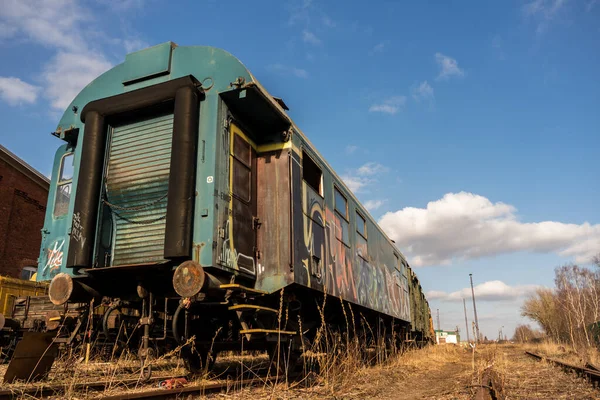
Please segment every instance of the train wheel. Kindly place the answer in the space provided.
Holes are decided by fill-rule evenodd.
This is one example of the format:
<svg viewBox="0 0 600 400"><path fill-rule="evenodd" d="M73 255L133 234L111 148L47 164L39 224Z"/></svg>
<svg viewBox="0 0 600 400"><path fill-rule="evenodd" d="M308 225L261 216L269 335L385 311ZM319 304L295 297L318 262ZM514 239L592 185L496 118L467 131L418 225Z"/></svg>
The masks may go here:
<svg viewBox="0 0 600 400"><path fill-rule="evenodd" d="M192 350L192 349L186 347L182 352L182 357L184 361L186 368L190 373L195 374L207 373L207 372L211 371L214 366L216 359L216 352L205 349Z"/></svg>
<svg viewBox="0 0 600 400"><path fill-rule="evenodd" d="M281 342L279 343L269 343L267 346L267 351L270 362L270 367L274 373L289 376L294 370L302 354L302 350L292 346L292 343Z"/></svg>

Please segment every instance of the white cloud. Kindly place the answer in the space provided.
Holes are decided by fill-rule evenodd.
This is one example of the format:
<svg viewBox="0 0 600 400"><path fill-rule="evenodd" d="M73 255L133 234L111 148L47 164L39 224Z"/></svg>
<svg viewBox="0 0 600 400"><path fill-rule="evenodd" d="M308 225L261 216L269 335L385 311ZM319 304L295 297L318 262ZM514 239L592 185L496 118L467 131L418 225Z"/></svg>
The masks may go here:
<svg viewBox="0 0 600 400"><path fill-rule="evenodd" d="M14 77L0 77L0 98L10 105L15 106L24 103L33 103L36 101L40 88L25 82L18 78Z"/></svg>
<svg viewBox="0 0 600 400"><path fill-rule="evenodd" d="M350 155L354 153L358 148L358 146L354 145L347 145L345 149L346 154Z"/></svg>
<svg viewBox="0 0 600 400"><path fill-rule="evenodd" d="M4 0L0 10L0 17L5 25L15 34L19 32L32 41L47 46L71 50L81 49L84 45L84 39L77 31L81 23L90 19L89 14L79 6L80 3L74 0L58 0L54 1L36 0L29 1L13 0Z"/></svg>
<svg viewBox="0 0 600 400"><path fill-rule="evenodd" d="M380 112L390 114L392 115L397 113L400 109L400 108L404 106L406 102L406 96L395 96L390 98L386 99L381 103L377 104L373 104L369 109L370 112Z"/></svg>
<svg viewBox="0 0 600 400"><path fill-rule="evenodd" d="M370 176L382 173L388 172L389 168L386 167L379 163L375 162L367 162L367 163L358 168L357 173L358 175L363 176Z"/></svg>
<svg viewBox="0 0 600 400"><path fill-rule="evenodd" d="M385 173L389 171L387 167L375 162L367 162L356 170L352 170L348 173L344 174L342 178L350 190L355 193L360 191L365 187L377 181L377 176Z"/></svg>
<svg viewBox="0 0 600 400"><path fill-rule="evenodd" d="M137 39L124 39L123 42L123 46L128 54L148 47L150 46L144 41Z"/></svg>
<svg viewBox="0 0 600 400"><path fill-rule="evenodd" d="M325 15L322 19L324 25L330 28L334 28L338 25L332 19Z"/></svg>
<svg viewBox="0 0 600 400"><path fill-rule="evenodd" d="M423 81L417 86L412 88L412 95L414 99L418 102L423 101L428 101L430 102L434 100L434 90L427 81Z"/></svg>
<svg viewBox="0 0 600 400"><path fill-rule="evenodd" d="M372 211L377 209L381 207L385 202L385 200L366 200L368 201L364 202L364 206L367 210Z"/></svg>
<svg viewBox="0 0 600 400"><path fill-rule="evenodd" d="M66 108L80 91L95 78L112 67L111 63L105 59L102 55L60 51L49 63L44 69L43 76L46 82L46 96L50 101L52 107L59 110Z"/></svg>
<svg viewBox="0 0 600 400"><path fill-rule="evenodd" d="M441 199L428 203L426 208L407 207L399 211L386 213L379 222L384 230L411 259L414 266L434 265L449 265L454 260L475 259L493 255L524 251L530 252L553 253L567 257L574 257L576 262L589 262L594 254L600 250L600 224L592 225L588 223L576 224L548 221L526 223L518 220L515 207L501 202L493 203L485 197L471 193L462 192L445 194Z"/></svg>
<svg viewBox="0 0 600 400"><path fill-rule="evenodd" d="M356 193L360 191L364 187L370 184L372 181L371 179L354 175L347 174L342 176L342 179L346 185L352 192Z"/></svg>
<svg viewBox="0 0 600 400"><path fill-rule="evenodd" d="M116 1L112 0L96 0L100 3L116 11L125 11L137 8L141 8L144 4L146 0L120 0Z"/></svg>
<svg viewBox="0 0 600 400"><path fill-rule="evenodd" d="M383 51L385 47L385 43L383 42L381 42L373 47L372 52L373 53L378 53Z"/></svg>
<svg viewBox="0 0 600 400"><path fill-rule="evenodd" d="M272 64L267 67L272 71L277 72L282 74L291 75L295 76L299 78L308 78L308 73L306 70L298 68L277 63L278 64Z"/></svg>
<svg viewBox="0 0 600 400"><path fill-rule="evenodd" d="M74 0L56 0L52 1L40 0L23 1L19 0L5 0L0 8L0 38L9 38L15 36L26 39L33 44L43 46L52 50L53 54L42 66L40 85L42 86L44 97L49 99L51 108L58 110L66 107L80 90L98 76L112 66L103 49L106 45L118 45L129 51L138 49L146 45L142 40L126 38L118 39L110 38L107 31L102 31L102 23L91 8L86 8L84 3ZM126 0L116 3L101 0L114 12L141 6L144 0Z"/></svg>
<svg viewBox="0 0 600 400"><path fill-rule="evenodd" d="M544 32L552 21L557 18L567 2L567 0L534 0L527 3L523 6L523 11L526 16L534 19L538 23L536 31L539 35ZM590 5L586 4L586 9Z"/></svg>
<svg viewBox="0 0 600 400"><path fill-rule="evenodd" d="M458 77L464 77L464 71L460 68L459 68L457 60L448 56L442 54L438 52L435 54L435 58L440 70L437 80L443 79L447 79L455 76Z"/></svg>
<svg viewBox="0 0 600 400"><path fill-rule="evenodd" d="M322 43L320 39L313 33L307 30L303 30L303 41L310 44L315 45L319 45Z"/></svg>
<svg viewBox="0 0 600 400"><path fill-rule="evenodd" d="M498 280L484 282L474 287L475 297L477 301L511 301L534 293L540 286L538 285L522 285L510 286L503 282ZM448 301L455 301L459 302L463 299L470 299L472 295L471 288L467 287L457 291L449 293L442 291L430 291L426 293L427 298L431 300L438 299Z"/></svg>

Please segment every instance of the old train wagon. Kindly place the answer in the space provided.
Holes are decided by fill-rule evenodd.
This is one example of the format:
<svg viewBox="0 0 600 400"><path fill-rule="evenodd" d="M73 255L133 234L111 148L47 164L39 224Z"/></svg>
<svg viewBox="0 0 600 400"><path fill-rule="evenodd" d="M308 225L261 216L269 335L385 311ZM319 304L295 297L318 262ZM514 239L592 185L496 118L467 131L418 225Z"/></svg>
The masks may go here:
<svg viewBox="0 0 600 400"><path fill-rule="evenodd" d="M51 280L49 295L55 304L101 298L112 299L111 313L124 304L138 309L134 322L142 326L140 358L150 358L153 345L174 340L180 343L193 336L203 358L210 349L238 348L242 338L259 348L270 348L269 343L285 338L297 348L301 320L304 338L309 341L324 317L331 327L346 329L351 321L385 326L388 331L425 338L429 337L429 309L416 277L401 253L286 113L285 102L270 95L240 61L225 51L211 47L179 46L169 42L127 55L124 62L101 75L78 94L63 115L54 134L65 142L56 152L38 270L38 280ZM327 302L327 308L319 314L317 305Z"/></svg>
<svg viewBox="0 0 600 400"><path fill-rule="evenodd" d="M19 297L30 296L38 296L46 294L48 286L46 282L37 282L34 280L30 280L18 279L4 276L0 276L0 314L10 317L13 309L15 299Z"/></svg>

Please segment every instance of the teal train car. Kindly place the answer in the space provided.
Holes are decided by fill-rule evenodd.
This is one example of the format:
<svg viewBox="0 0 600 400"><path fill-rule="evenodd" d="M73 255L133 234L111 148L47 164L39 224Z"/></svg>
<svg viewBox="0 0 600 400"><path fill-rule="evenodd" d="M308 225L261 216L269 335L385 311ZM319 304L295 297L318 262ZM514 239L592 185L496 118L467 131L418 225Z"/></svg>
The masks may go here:
<svg viewBox="0 0 600 400"><path fill-rule="evenodd" d="M381 334L391 341L404 340L432 341L429 307L416 277L402 254L286 113L285 102L270 95L238 59L221 49L197 46L178 46L169 42L126 55L125 61L98 77L77 95L63 115L54 134L64 142L56 151L37 276L39 281L50 281L49 298L56 306L91 301L106 305L105 315L98 319L97 331L107 339L117 332L138 332L135 341L141 360L149 359L169 343L179 343L199 350L183 352L191 369L209 361L209 353L227 349L254 348L275 352L275 342L288 344L296 355L304 343L312 341L323 320L334 330L349 330L369 336Z"/></svg>

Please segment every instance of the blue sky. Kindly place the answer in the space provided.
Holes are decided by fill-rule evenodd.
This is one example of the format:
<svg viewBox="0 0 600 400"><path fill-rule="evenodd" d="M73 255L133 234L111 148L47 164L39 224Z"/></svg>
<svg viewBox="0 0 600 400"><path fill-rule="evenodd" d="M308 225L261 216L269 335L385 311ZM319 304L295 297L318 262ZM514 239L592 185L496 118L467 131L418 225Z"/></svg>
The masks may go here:
<svg viewBox="0 0 600 400"><path fill-rule="evenodd" d="M105 70L123 61L127 52L171 40L180 45L209 45L224 48L238 57L273 95L282 97L290 107L290 115L371 211L410 259L430 297L433 314L439 307L443 328L464 327L461 298L472 271L480 300L477 305L483 334L494 338L502 325L509 336L520 321L519 306L536 285L553 286L553 267L574 261L585 264L593 253L600 252L600 169L597 158L600 141L600 0L545 0L488 2L476 1L456 5L395 2L260 1L250 7L247 2L211 1L165 2L157 0L93 1L57 0L53 2L4 0L0 13L0 117L3 122L1 143L45 174L49 174L58 140L50 136L63 110L79 89Z"/></svg>

